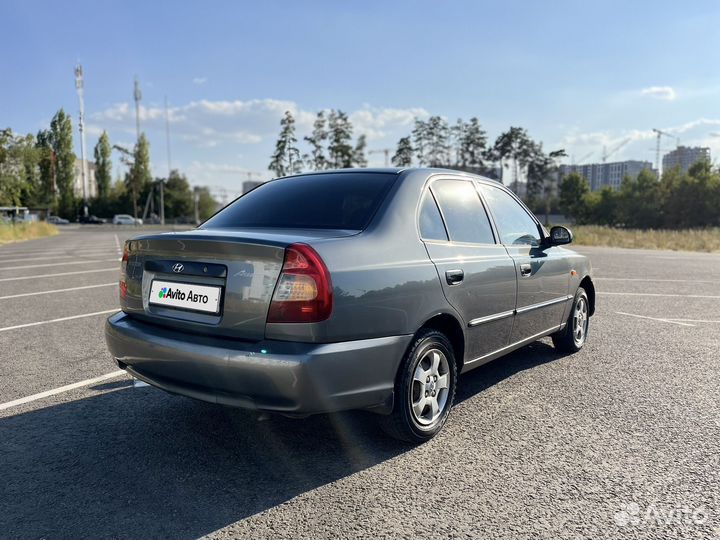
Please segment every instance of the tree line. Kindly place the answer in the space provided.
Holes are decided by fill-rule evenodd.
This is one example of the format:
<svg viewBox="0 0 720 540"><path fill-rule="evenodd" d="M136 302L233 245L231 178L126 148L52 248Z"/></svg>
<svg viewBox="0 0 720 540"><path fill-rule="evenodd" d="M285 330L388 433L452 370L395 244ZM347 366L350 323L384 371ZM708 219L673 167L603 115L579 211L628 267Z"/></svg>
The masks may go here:
<svg viewBox="0 0 720 540"><path fill-rule="evenodd" d="M678 229L720 226L720 171L707 162L701 160L683 173L678 167L664 171L659 181L654 171L643 170L636 177L626 176L617 191L608 186L591 193L587 180L577 173L571 173L562 180L559 191L559 209L581 224L595 224L629 228Z"/></svg>
<svg viewBox="0 0 720 540"><path fill-rule="evenodd" d="M367 167L366 150L366 135L361 135L353 142L353 126L347 114L340 110L331 110L326 114L324 110L317 113L311 134L303 138L310 151L301 155L296 134L295 119L290 111L286 111L280 122L281 128L268 169L278 177L301 172L305 170L315 171L329 169L360 167Z"/></svg>
<svg viewBox="0 0 720 540"><path fill-rule="evenodd" d="M35 134L17 135L9 128L0 130L0 206L24 206L37 209L45 209L54 214L69 219L75 219L81 212L81 197L76 197L74 189L76 156L73 150L73 136L71 119L62 108L53 117L49 127ZM93 152L97 195L87 200L92 213L103 217L123 213L141 216L143 207L149 196L154 200L157 196L156 185L164 182L165 218L172 220L190 220L194 213L194 195L186 176L175 169L165 178L153 178L150 167L150 145L143 132L132 149L110 143L107 133L103 131L94 147ZM198 190L200 219L205 219L215 212L217 205L208 188L201 186ZM116 180L112 180L112 151L119 153L121 163L126 167L125 173L118 172Z"/></svg>
<svg viewBox="0 0 720 540"><path fill-rule="evenodd" d="M559 149L546 153L541 142L533 140L525 129L511 126L491 143L477 116L466 121L459 118L452 126L442 116L430 116L427 120L416 118L411 133L399 139L391 162L398 167L422 166L450 168L497 177L496 168L507 169L518 182L523 175L527 180L527 198L532 201L544 201L549 199L553 179L557 177L560 158L566 156L565 150ZM317 112L311 134L303 137L309 152L301 153L296 133L295 120L291 112L287 110L280 123L281 128L268 169L278 177L307 170L312 171L337 168L362 167L367 165L366 151L367 143L365 135L360 135L353 143L353 126L346 113L339 110Z"/></svg>
<svg viewBox="0 0 720 540"><path fill-rule="evenodd" d="M518 180L523 177L527 183L521 195L530 208L538 214L564 213L578 223L643 228L681 228L720 226L720 171L703 162L697 164L684 173L677 169L667 170L659 181L654 171L644 170L636 177L626 177L617 192L608 186L591 193L587 180L576 173L560 178L560 160L567 155L564 148L546 152L541 142L533 140L524 128L512 126L491 141L476 116L466 121L460 118L452 126L445 118L436 115L425 119L415 118L411 133L399 139L392 160L393 165L399 167L425 166L447 168L472 172L500 180L504 169L513 179L509 187L518 193ZM309 151L300 153L293 115L287 110L281 122L281 129L269 167L277 177L304 171L366 166L366 138L361 134L353 143L353 127L346 113L335 110L317 112L311 134L303 138Z"/></svg>

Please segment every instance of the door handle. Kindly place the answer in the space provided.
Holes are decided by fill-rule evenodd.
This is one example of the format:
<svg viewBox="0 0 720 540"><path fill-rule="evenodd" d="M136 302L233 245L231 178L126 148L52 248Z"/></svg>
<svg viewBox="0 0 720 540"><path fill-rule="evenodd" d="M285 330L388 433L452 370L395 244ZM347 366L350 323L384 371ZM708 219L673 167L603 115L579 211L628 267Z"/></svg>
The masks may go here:
<svg viewBox="0 0 720 540"><path fill-rule="evenodd" d="M445 271L446 280L449 285L454 285L458 284L462 282L464 278L464 271L461 269L453 269Z"/></svg>
<svg viewBox="0 0 720 540"><path fill-rule="evenodd" d="M532 268L531 264L530 264L525 263L520 265L520 272L522 277L529 277L532 273Z"/></svg>

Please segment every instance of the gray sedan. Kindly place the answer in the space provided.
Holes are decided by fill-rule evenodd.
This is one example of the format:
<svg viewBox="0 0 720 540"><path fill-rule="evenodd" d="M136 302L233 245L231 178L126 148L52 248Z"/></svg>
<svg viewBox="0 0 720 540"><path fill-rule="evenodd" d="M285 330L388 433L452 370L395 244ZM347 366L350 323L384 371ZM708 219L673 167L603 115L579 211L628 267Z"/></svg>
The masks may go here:
<svg viewBox="0 0 720 540"><path fill-rule="evenodd" d="M572 241L572 232L561 226L547 231L515 195L495 181L456 171L433 169L363 169L304 174L270 181L237 199L198 228L188 232L141 235L125 243L119 288L121 311L107 319L106 341L119 366L135 377L164 390L207 401L298 416L350 409L374 410L388 434L418 443L432 437L444 426L455 397L459 375L548 335L558 350L571 353L583 348L596 297L588 259L562 246Z"/></svg>

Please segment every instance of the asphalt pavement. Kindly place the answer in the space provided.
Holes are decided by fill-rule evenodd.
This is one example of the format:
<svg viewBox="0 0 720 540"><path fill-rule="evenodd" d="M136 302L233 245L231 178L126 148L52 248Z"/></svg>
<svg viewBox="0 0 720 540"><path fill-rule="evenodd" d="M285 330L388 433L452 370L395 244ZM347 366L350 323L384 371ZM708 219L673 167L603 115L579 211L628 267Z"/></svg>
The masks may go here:
<svg viewBox="0 0 720 540"><path fill-rule="evenodd" d="M720 538L720 255L714 254L576 247L593 260L599 303L585 348L576 355L559 355L545 339L461 377L457 404L442 434L418 448L386 438L369 412L322 415L300 420L220 407L168 394L148 386L137 387L117 369L105 347L102 323L117 308L119 248L133 230L89 226L65 230L60 236L0 246L0 539L147 538L600 538Z"/></svg>

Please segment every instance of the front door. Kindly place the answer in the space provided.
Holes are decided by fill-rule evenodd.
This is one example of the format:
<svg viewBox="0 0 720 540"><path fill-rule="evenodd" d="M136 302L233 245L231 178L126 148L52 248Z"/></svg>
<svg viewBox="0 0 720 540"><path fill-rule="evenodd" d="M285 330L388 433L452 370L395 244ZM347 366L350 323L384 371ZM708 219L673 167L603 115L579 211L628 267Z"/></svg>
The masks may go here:
<svg viewBox="0 0 720 540"><path fill-rule="evenodd" d="M504 189L488 184L480 183L480 189L486 203L492 212L501 241L514 261L518 284L516 314L510 340L513 343L539 335L561 324L566 305L573 298L569 296L570 271L569 262L562 247L545 247L542 243L542 232L539 224L524 206L514 196Z"/></svg>

